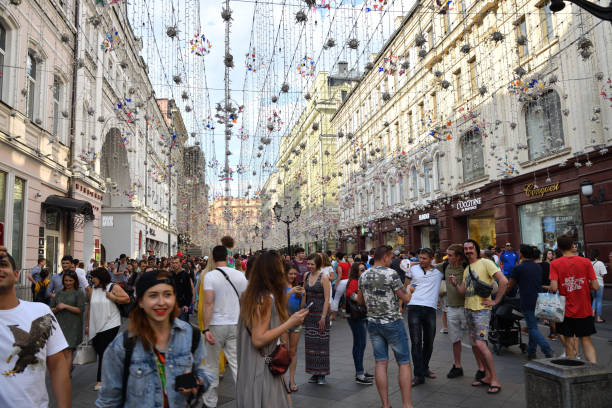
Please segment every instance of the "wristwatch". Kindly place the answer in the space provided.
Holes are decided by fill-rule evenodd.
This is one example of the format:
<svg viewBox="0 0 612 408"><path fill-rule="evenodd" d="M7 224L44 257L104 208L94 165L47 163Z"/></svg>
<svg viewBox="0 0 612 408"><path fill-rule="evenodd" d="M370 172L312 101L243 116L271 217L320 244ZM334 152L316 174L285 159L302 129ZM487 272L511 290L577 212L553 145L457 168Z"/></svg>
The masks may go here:
<svg viewBox="0 0 612 408"><path fill-rule="evenodd" d="M205 334L211 330L209 328L205 328L207 329L202 330L202 334Z"/></svg>

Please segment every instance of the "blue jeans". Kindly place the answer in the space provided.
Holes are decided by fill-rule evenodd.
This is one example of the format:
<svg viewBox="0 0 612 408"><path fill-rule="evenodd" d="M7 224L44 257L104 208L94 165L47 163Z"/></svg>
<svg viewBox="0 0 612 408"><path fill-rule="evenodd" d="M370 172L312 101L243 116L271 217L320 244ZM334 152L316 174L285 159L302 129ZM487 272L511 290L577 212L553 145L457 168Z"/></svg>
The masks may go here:
<svg viewBox="0 0 612 408"><path fill-rule="evenodd" d="M388 346L390 346L394 353L396 361L399 365L410 364L410 347L408 341L408 337L402 319L393 322L384 324L368 321L368 330L372 344L375 360L376 362L389 361Z"/></svg>
<svg viewBox="0 0 612 408"><path fill-rule="evenodd" d="M412 306L408 305L408 324L410 333L412 356L414 363L414 376L422 378L428 374L429 370L429 364L433 350L433 346L436 330L436 309L424 306Z"/></svg>
<svg viewBox="0 0 612 408"><path fill-rule="evenodd" d="M535 355L537 350L537 346L539 345L543 353L546 355L552 354L552 350L549 344L546 340L544 336L539 332L537 319L535 316L535 310L528 310L530 311L523 310L523 312L527 326L529 336L528 349L528 355Z"/></svg>
<svg viewBox="0 0 612 408"><path fill-rule="evenodd" d="M364 374L363 361L364 353L366 345L366 323L368 322L364 319L351 319L347 319L353 336L353 341L352 354L357 377L358 376Z"/></svg>
<svg viewBox="0 0 612 408"><path fill-rule="evenodd" d="M597 316L601 316L602 314L602 303L604 290L604 286L600 284L600 289L595 292L595 296L593 298L592 307L595 312L596 317Z"/></svg>

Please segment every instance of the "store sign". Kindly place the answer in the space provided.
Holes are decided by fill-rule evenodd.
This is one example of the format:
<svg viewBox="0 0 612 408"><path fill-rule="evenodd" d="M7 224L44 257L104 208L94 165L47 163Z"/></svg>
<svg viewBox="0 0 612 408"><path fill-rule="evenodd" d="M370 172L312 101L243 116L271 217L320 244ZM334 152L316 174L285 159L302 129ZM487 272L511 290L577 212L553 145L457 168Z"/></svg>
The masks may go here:
<svg viewBox="0 0 612 408"><path fill-rule="evenodd" d="M114 216L103 216L102 219L102 227L113 227L114 225Z"/></svg>
<svg viewBox="0 0 612 408"><path fill-rule="evenodd" d="M419 217L419 221L429 220L430 219L430 215L429 213L425 213L423 214L419 214L418 219Z"/></svg>
<svg viewBox="0 0 612 408"><path fill-rule="evenodd" d="M460 212L464 212L474 210L480 205L482 204L482 199L483 198L480 197L476 198L467 200L459 201L456 204L456 209L462 211Z"/></svg>
<svg viewBox="0 0 612 408"><path fill-rule="evenodd" d="M524 187L524 191L527 197L542 197L546 194L553 192L559 191L560 187L559 182L547 185L540 187L537 186L532 183L526 184Z"/></svg>

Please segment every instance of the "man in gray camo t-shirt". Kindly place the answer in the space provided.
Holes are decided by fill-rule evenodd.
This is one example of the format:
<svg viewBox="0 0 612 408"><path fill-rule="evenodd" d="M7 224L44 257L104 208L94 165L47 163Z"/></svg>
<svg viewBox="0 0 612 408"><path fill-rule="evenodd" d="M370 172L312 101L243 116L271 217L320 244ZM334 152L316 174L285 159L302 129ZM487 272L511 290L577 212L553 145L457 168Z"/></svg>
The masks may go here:
<svg viewBox="0 0 612 408"><path fill-rule="evenodd" d="M389 267L393 257L391 247L384 245L377 248L374 254L374 266L362 274L359 280L359 290L356 301L367 306L368 330L376 363L375 375L377 384L387 384L388 351L389 345L393 351L396 361L399 366L399 382L404 407L411 407L411 381L410 348L407 334L400 310L399 299L406 303L410 302L411 295L415 288L405 289L397 272ZM377 387L383 407L389 407L388 391L387 387Z"/></svg>

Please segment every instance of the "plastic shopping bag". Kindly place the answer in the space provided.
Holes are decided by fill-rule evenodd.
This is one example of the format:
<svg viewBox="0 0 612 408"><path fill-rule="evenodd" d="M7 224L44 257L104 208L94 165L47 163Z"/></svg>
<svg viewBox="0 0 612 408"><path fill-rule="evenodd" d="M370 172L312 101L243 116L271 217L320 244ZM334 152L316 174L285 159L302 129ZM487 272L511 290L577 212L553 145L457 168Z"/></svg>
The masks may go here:
<svg viewBox="0 0 612 408"><path fill-rule="evenodd" d="M87 342L87 339L84 339L82 343L78 345L74 353L73 362L74 365L81 365L93 363L97 362L97 355L92 345Z"/></svg>
<svg viewBox="0 0 612 408"><path fill-rule="evenodd" d="M565 297L557 294L547 293L539 293L538 296L535 309L535 316L540 319L543 319L555 322L563 322L564 318L565 304Z"/></svg>

